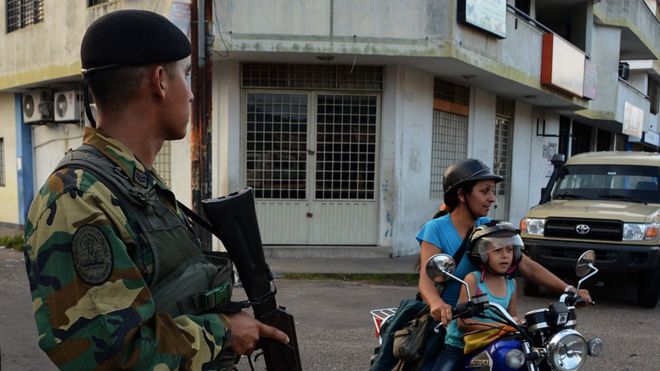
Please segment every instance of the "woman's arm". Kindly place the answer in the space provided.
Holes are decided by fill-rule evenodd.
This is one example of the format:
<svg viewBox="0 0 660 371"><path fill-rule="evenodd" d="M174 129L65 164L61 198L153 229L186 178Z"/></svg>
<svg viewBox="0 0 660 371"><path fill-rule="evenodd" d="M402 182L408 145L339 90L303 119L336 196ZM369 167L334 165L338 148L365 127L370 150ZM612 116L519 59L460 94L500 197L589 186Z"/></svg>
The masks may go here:
<svg viewBox="0 0 660 371"><path fill-rule="evenodd" d="M418 289L424 301L429 305L431 314L434 319L441 322L445 326L451 321L452 313L452 306L446 303L441 299L434 282L430 279L426 273L426 263L431 256L443 252L440 248L432 244L425 241L421 241L420 264L420 272L418 285Z"/></svg>
<svg viewBox="0 0 660 371"><path fill-rule="evenodd" d="M555 275L540 264L527 256L523 255L518 268L522 276L534 283L548 288L558 293L562 293L567 289L574 291L575 289L573 286L569 285ZM579 294L586 303L591 303L592 301L588 290L583 289L579 290Z"/></svg>

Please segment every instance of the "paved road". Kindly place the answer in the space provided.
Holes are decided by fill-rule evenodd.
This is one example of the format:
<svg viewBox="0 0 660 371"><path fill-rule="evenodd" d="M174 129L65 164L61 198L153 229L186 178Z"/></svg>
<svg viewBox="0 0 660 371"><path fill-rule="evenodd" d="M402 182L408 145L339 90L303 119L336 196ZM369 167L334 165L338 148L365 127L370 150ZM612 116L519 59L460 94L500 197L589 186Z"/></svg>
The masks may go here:
<svg viewBox="0 0 660 371"><path fill-rule="evenodd" d="M281 305L287 306L295 316L304 369L314 371L360 371L368 369L368 359L376 342L372 328L369 310L378 307L396 306L402 298L412 297L415 292L415 287L383 286L361 283L334 281L302 281L278 280L278 299ZM593 293L598 302L597 306L580 310L578 314L579 322L578 328L588 337L598 335L605 341L606 355L599 359L590 359L585 370L657 370L660 363L660 350L658 337L660 333L660 307L651 310L635 307L630 288L601 288ZM0 343L2 347L2 369L46 371L55 369L36 345L36 331L33 320L21 254L4 249L0 251ZM530 298L520 296L520 312L547 306L554 297ZM242 360L240 370L249 370Z"/></svg>

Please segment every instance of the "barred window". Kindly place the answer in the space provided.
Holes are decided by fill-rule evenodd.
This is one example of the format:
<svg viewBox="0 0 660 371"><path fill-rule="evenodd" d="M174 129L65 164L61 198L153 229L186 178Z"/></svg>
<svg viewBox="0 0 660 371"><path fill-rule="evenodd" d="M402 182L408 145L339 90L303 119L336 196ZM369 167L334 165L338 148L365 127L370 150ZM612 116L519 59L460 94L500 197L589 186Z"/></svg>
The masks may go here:
<svg viewBox="0 0 660 371"><path fill-rule="evenodd" d="M244 89L252 87L259 88L300 88L358 90L383 90L383 67L373 66L295 64L257 63L243 63L242 68L242 85Z"/></svg>
<svg viewBox="0 0 660 371"><path fill-rule="evenodd" d="M463 159L467 158L468 126L468 117L438 110L433 110L432 144L430 198L443 198L443 178L445 170L454 162Z"/></svg>
<svg viewBox="0 0 660 371"><path fill-rule="evenodd" d="M164 180L166 184L171 185L171 141L165 141L162 146L155 159L153 166L154 169L160 177Z"/></svg>
<svg viewBox="0 0 660 371"><path fill-rule="evenodd" d="M442 185L444 173L448 166L456 161L467 158L469 100L470 96L469 87L456 84L438 79L434 79L434 102L432 136L430 198L443 198L443 189Z"/></svg>
<svg viewBox="0 0 660 371"><path fill-rule="evenodd" d="M0 186L3 187L6 185L5 176L5 166L4 145L4 138L0 138Z"/></svg>
<svg viewBox="0 0 660 371"><path fill-rule="evenodd" d="M469 87L456 84L446 81L438 79L434 79L434 97L447 102L459 104L465 106L469 106Z"/></svg>
<svg viewBox="0 0 660 371"><path fill-rule="evenodd" d="M317 126L316 199L333 199L374 200L376 159L377 95L319 94L317 100Z"/></svg>
<svg viewBox="0 0 660 371"><path fill-rule="evenodd" d="M298 200L306 198L306 186L308 110L308 98L306 94L286 93L248 93L247 98L247 162L246 166L247 184L253 188L257 199L285 199Z"/></svg>
<svg viewBox="0 0 660 371"><path fill-rule="evenodd" d="M44 21L43 0L7 0L6 6L7 26L7 33L24 28L30 25Z"/></svg>

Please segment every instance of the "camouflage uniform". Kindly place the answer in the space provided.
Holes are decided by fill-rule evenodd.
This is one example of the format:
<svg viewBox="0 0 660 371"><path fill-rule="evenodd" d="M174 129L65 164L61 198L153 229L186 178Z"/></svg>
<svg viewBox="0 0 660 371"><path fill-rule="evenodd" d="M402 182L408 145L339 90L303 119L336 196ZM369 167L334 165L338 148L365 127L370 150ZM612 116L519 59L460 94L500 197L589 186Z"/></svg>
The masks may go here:
<svg viewBox="0 0 660 371"><path fill-rule="evenodd" d="M149 286L154 270L153 258L141 244L138 234L131 226L130 219L124 214L112 192L88 170L64 168L53 173L39 192L31 206L25 230L26 243L25 258L40 346L58 367L66 369L204 369L228 342L228 319L220 314L183 315L174 318L166 313L157 313ZM159 195L165 195L177 217L182 218L181 213L175 205L174 195L156 174L147 170L126 147L116 140L103 136L91 128L85 128L84 142L96 148L115 163L132 180L135 173L152 174ZM76 246L84 246L84 254L77 252Z"/></svg>

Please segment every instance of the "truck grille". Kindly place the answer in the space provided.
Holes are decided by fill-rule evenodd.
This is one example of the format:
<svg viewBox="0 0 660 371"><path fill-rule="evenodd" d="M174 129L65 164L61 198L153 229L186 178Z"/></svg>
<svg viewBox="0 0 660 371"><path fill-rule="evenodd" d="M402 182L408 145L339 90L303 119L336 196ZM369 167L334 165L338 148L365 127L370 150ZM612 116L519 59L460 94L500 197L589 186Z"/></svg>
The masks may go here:
<svg viewBox="0 0 660 371"><path fill-rule="evenodd" d="M623 223L619 221L607 220L573 219L557 218L550 218L546 221L544 237L553 237L577 239L601 240L608 241L621 241L622 237Z"/></svg>

